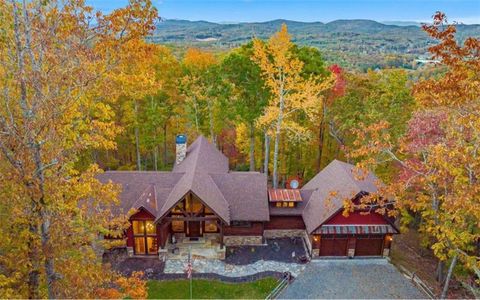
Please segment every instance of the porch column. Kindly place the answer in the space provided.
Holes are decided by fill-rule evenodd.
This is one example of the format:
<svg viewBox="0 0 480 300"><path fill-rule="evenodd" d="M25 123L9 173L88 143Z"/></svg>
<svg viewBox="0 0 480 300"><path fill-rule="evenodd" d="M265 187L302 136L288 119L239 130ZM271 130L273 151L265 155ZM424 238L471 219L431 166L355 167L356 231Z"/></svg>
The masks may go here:
<svg viewBox="0 0 480 300"><path fill-rule="evenodd" d="M224 225L223 222L220 221L220 249L223 249L224 248L224 244L223 237L224 237L223 228Z"/></svg>

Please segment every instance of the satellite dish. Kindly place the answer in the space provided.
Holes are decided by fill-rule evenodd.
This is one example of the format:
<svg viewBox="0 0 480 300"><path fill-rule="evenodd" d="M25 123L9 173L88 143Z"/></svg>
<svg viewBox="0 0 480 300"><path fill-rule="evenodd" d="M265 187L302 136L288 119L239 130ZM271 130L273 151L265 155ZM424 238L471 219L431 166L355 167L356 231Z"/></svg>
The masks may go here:
<svg viewBox="0 0 480 300"><path fill-rule="evenodd" d="M296 179L292 179L289 183L290 188L293 189L298 189L300 184L298 180Z"/></svg>

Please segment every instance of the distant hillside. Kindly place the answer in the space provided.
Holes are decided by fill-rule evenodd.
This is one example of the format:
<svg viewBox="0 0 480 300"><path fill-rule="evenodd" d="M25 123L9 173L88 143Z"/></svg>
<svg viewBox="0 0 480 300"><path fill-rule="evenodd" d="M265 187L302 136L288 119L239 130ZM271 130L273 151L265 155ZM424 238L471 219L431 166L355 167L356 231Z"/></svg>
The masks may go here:
<svg viewBox="0 0 480 300"><path fill-rule="evenodd" d="M412 25L405 24L401 26L385 24L370 20L338 20L327 23L317 22L300 22L285 20L275 20L266 22L254 23L221 24L203 21L165 20L159 24L151 40L157 43L168 43L180 46L194 46L207 48L226 49L236 47L249 41L254 37L267 38L279 29L282 23L286 23L295 42L299 44L313 46L322 50L327 61L331 63L338 63L346 67L360 69L393 66L412 67L413 59L418 56L425 55L431 42L418 24ZM457 25L459 39L463 40L469 36L480 37L480 25Z"/></svg>

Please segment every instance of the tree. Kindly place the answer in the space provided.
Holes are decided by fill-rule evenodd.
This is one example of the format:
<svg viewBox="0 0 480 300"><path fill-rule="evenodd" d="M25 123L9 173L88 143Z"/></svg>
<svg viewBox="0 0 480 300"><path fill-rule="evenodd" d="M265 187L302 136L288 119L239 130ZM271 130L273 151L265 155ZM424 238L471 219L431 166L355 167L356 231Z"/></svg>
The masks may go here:
<svg viewBox="0 0 480 300"><path fill-rule="evenodd" d="M399 170L398 176L385 187L384 192L395 197L395 205L402 213L402 222L409 223L409 212L419 213L422 219L419 230L431 240L431 248L439 260L439 266L448 261L450 262L441 297L445 299L456 264L460 262L465 267L480 276L480 261L475 252L480 235L480 207L478 203L480 165L478 159L480 148L480 122L478 116L480 105L480 40L475 38L467 38L463 45L458 45L455 38L456 27L448 24L444 14L437 12L432 25L425 25L424 30L433 38L438 40L440 44L430 47L433 58L439 60L447 71L443 76L420 81L414 88L414 96L419 105L408 125L408 129L405 135L395 139L388 131L390 125L384 121L365 126L357 131L356 150L352 152L354 157L363 159L359 167L374 167L385 161L393 161ZM386 209L386 202L378 197L367 197L365 205L373 204L380 209Z"/></svg>
<svg viewBox="0 0 480 300"><path fill-rule="evenodd" d="M353 143L357 138L353 132L362 126L367 126L385 121L390 124L388 131L394 140L399 139L406 131L408 121L411 117L416 105L411 93L411 86L407 74L404 70L396 69L376 71L370 71L365 74L346 74L346 81L345 94L334 101L331 106L329 120L330 134L335 138L341 149L345 150L348 148L354 147ZM393 173L393 169L385 164L385 168L376 172L385 173Z"/></svg>
<svg viewBox="0 0 480 300"><path fill-rule="evenodd" d="M261 70L251 59L253 52L253 44L250 43L229 54L222 62L222 74L232 83L233 89L233 94L227 104L233 106L234 115L238 117L240 122L248 127L249 134L248 135L250 141L249 146L249 167L250 171L255 171L255 123L262 114L267 102L269 94L261 77Z"/></svg>
<svg viewBox="0 0 480 300"><path fill-rule="evenodd" d="M278 188L278 160L281 132L284 129L289 129L288 133L297 138L308 136L308 132L294 119L295 115L304 114L308 118L315 119L315 113L321 105L322 92L330 88L333 79L323 80L318 76L311 75L306 78L302 77L304 64L295 56L292 50L293 46L285 24L283 24L280 31L273 35L266 44L260 40L255 39L253 43L254 51L253 59L259 66L266 84L272 95L270 99L264 115L259 120L259 124L269 129L274 127L275 141L273 163L273 184L274 188Z"/></svg>
<svg viewBox="0 0 480 300"><path fill-rule="evenodd" d="M0 229L11 244L0 244L0 277L2 289L18 291L20 297L38 298L47 296L51 298L94 297L93 290L105 284L111 276L94 253L98 243L97 236L107 234L117 236L122 231L124 218L114 223L108 209L115 204L116 191L112 185L102 185L94 177L99 170L92 165L81 173L74 167L81 152L90 149L111 149L115 146L112 140L118 130L111 120L112 114L110 106L102 100L115 94L110 81L122 57L122 45L146 35L152 28L156 13L149 1L132 0L126 8L118 9L107 15L96 13L81 1L48 2L44 1L12 1L0 1L0 84L2 91L2 103L0 107L0 174L8 178L0 183L2 216L10 216L6 222L4 217ZM16 252L11 253L9 248L15 248Z"/></svg>

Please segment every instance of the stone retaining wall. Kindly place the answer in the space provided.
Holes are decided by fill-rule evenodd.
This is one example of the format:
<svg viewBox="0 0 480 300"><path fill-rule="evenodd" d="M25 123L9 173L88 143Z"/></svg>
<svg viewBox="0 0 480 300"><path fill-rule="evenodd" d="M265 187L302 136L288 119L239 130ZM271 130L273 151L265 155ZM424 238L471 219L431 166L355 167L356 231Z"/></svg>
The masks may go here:
<svg viewBox="0 0 480 300"><path fill-rule="evenodd" d="M273 229L269 230L264 230L264 237L267 238L280 238L289 237L287 238L294 237L302 237L304 236L305 230L301 229Z"/></svg>
<svg viewBox="0 0 480 300"><path fill-rule="evenodd" d="M233 246L252 245L263 245L263 237L261 236L225 236L223 237L224 245L227 246Z"/></svg>
<svg viewBox="0 0 480 300"><path fill-rule="evenodd" d="M264 278L271 277L278 279L284 278L285 274L282 272L269 271L266 271L251 275L239 277L233 277L223 276L218 274L212 273L192 273L192 279L199 279L218 280L223 282L234 283L251 282L259 280ZM160 273L148 275L144 276L148 279L153 279L162 281L167 280L173 280L186 279L186 274L176 274L168 273L170 274Z"/></svg>

